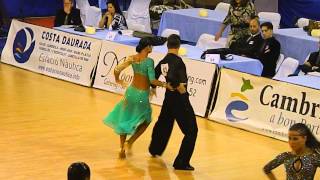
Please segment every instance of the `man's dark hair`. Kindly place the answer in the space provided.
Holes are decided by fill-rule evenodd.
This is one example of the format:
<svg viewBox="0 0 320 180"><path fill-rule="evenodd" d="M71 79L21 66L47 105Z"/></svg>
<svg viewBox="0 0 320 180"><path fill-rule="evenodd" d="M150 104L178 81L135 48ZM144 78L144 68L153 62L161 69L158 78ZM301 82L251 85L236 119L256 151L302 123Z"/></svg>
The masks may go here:
<svg viewBox="0 0 320 180"><path fill-rule="evenodd" d="M267 29L272 30L273 30L273 26L271 22L265 22L261 24L260 27L260 28L265 27L267 27Z"/></svg>
<svg viewBox="0 0 320 180"><path fill-rule="evenodd" d="M177 49L179 48L181 43L180 40L180 36L175 34L171 34L168 38L167 41L167 45L168 49Z"/></svg>
<svg viewBox="0 0 320 180"><path fill-rule="evenodd" d="M67 173L68 179L69 180L90 180L90 169L88 165L86 163L82 162L75 162L70 165L68 169L68 175Z"/></svg>
<svg viewBox="0 0 320 180"><path fill-rule="evenodd" d="M259 17L255 15L253 15L252 17L251 15L251 20L255 20L258 24L260 27L260 24Z"/></svg>

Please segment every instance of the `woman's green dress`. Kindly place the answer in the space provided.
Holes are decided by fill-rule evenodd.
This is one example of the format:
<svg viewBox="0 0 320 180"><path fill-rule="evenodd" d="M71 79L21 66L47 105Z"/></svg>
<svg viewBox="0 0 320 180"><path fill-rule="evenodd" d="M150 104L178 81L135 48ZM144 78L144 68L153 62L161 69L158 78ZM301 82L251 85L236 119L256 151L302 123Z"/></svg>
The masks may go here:
<svg viewBox="0 0 320 180"><path fill-rule="evenodd" d="M124 97L104 119L104 123L114 129L115 132L120 135L131 134L131 135L135 132L137 127L141 124L145 122L150 123L151 121L151 114L152 112L149 100L149 96L150 90L144 90L138 89L131 85L127 89L125 93ZM138 63L133 63L132 65L134 73L137 73L147 77L149 80L149 82L155 79L154 62L152 58L147 58L142 61Z"/></svg>

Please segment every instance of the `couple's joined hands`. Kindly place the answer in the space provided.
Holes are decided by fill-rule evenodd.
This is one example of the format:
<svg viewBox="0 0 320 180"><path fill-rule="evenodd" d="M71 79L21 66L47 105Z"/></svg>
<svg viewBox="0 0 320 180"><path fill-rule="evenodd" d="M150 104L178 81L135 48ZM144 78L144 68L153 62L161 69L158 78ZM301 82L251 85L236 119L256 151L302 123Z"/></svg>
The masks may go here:
<svg viewBox="0 0 320 180"><path fill-rule="evenodd" d="M173 88L170 83L167 83L166 86L167 89L171 91L177 90L180 94L182 94L186 93L185 83L184 85L184 83L180 83L178 87L177 88Z"/></svg>
<svg viewBox="0 0 320 180"><path fill-rule="evenodd" d="M179 93L181 94L185 94L186 93L186 89L184 84L183 83L179 83L181 84L176 88Z"/></svg>
<svg viewBox="0 0 320 180"><path fill-rule="evenodd" d="M180 84L177 88L173 88L170 83L166 83L165 88L171 91L177 90L180 94L182 94L186 93L186 89L183 83ZM150 93L151 98L153 96L157 96L156 92L156 88L151 88Z"/></svg>

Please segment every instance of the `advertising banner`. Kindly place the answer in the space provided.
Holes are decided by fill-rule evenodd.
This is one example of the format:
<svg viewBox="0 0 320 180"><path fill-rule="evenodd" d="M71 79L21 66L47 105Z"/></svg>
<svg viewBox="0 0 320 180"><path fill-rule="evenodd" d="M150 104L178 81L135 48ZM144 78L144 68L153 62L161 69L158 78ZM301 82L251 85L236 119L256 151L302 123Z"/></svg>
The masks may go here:
<svg viewBox="0 0 320 180"><path fill-rule="evenodd" d="M261 77L259 77L223 68L221 71L221 75L217 101L214 108L213 112L209 115L209 119L236 127L240 128L286 141L288 129L295 123L305 123L315 135L320 138L319 124L320 112L320 101L319 90L316 90L300 86Z"/></svg>
<svg viewBox="0 0 320 180"><path fill-rule="evenodd" d="M2 53L1 60L2 62L32 71L79 84L87 86L91 85L94 75L94 70L97 63L101 47L101 41L94 39L67 33L47 28L29 24L13 20L10 29L7 41Z"/></svg>
<svg viewBox="0 0 320 180"><path fill-rule="evenodd" d="M114 76L113 72L116 65L124 61L126 57L136 54L135 47L120 44L113 42L105 41L102 45L102 49L99 58L98 66L95 81L93 86L97 88L120 94L124 94L125 89L115 82ZM188 91L190 96L190 100L196 114L200 116L204 116L206 111L207 106L212 84L212 80L216 69L216 65L199 61L192 60L187 58L183 58L185 64L187 69L188 81ZM157 90L157 95L152 97L151 102L158 105L162 105L165 89L158 87ZM131 67L129 67L122 72L120 76L121 79L125 80L125 82L129 84L133 79L133 71ZM156 66L160 60L164 58L165 54L153 52L148 56L153 59ZM159 80L165 81L165 79L161 74Z"/></svg>

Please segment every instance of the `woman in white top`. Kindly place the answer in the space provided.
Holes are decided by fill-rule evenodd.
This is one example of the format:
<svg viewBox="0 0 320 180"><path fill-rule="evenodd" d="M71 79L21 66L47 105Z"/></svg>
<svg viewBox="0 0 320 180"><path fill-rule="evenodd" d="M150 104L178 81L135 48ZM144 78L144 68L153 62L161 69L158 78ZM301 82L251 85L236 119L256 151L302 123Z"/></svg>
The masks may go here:
<svg viewBox="0 0 320 180"><path fill-rule="evenodd" d="M107 28L113 30L122 30L127 29L127 26L125 18L122 13L117 2L112 0L107 2L107 11L102 17L102 18L99 23L99 27L102 28Z"/></svg>

